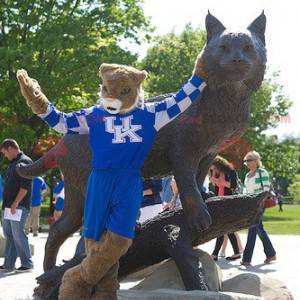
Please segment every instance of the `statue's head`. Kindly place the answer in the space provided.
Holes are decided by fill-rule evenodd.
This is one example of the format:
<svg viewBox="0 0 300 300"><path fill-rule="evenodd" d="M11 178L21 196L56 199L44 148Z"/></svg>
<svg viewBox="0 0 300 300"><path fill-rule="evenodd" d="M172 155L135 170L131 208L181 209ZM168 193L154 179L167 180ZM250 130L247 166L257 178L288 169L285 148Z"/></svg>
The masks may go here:
<svg viewBox="0 0 300 300"><path fill-rule="evenodd" d="M204 68L209 77L210 78L218 82L227 81L251 81L256 77L262 78L265 68L266 60L265 37L266 18L263 12L259 17L258 17L243 31L234 32L225 28L225 27L219 20L209 13L206 18L207 42L204 52ZM252 84L256 85L253 81Z"/></svg>
<svg viewBox="0 0 300 300"><path fill-rule="evenodd" d="M110 64L102 63L99 69L99 74L102 79L102 84L100 87L99 99L101 104L105 110L112 114L116 114L119 113L123 114L131 111L144 102L144 96L142 86L142 82L147 76L146 71L141 71L129 66L122 65L116 64Z"/></svg>

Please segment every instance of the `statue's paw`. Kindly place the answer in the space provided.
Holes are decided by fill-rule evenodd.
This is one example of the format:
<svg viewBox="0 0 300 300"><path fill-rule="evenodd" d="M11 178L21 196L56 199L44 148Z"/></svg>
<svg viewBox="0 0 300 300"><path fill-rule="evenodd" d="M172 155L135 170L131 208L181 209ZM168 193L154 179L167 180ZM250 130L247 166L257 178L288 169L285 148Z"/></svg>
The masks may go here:
<svg viewBox="0 0 300 300"><path fill-rule="evenodd" d="M192 230L201 231L205 230L206 229L211 225L212 221L211 217L208 211L205 206L205 208L204 208L199 209L197 212L193 212L193 214L188 216L188 223Z"/></svg>

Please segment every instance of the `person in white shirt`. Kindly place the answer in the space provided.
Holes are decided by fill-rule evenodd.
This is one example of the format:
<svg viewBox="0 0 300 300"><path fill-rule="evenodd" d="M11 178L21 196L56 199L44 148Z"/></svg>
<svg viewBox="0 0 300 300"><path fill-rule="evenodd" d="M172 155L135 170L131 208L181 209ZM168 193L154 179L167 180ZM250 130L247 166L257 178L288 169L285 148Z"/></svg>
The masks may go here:
<svg viewBox="0 0 300 300"><path fill-rule="evenodd" d="M249 170L249 171L246 175L244 183L245 189L245 193L258 193L270 190L270 181L268 172L262 168L261 158L258 152L254 151L249 151L244 158L244 162ZM258 235L262 242L266 258L264 262L267 264L275 260L276 260L276 253L268 235L263 226L262 219L261 219L258 224L251 226L248 230L247 242L245 247L241 264L246 266L251 264L254 249L256 240L256 236Z"/></svg>

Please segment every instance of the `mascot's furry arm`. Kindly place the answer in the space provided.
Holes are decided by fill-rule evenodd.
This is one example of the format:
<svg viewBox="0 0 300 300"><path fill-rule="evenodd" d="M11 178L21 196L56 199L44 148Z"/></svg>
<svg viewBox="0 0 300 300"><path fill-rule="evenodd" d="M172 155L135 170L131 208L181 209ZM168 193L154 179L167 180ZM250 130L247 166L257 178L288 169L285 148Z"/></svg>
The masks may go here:
<svg viewBox="0 0 300 300"><path fill-rule="evenodd" d="M31 108L33 113L39 115L45 114L50 103L45 95L41 90L40 86L37 80L29 77L26 70L21 69L17 71L17 79L19 83L22 94L26 100L27 105ZM99 69L101 77L103 78L104 84L106 79L115 80L119 85L118 78L118 72L128 75L126 79L128 81L134 81L130 84L133 85L132 90L134 90L140 86L142 82L146 77L147 73L144 71L140 71L128 66L121 65L117 73L115 69L117 65L111 64L102 64ZM202 53L200 53L195 63L193 74L196 75L205 81L206 77L207 77L203 67L203 62ZM125 96L123 102L128 102ZM115 94L116 98L120 98L120 95L116 95ZM131 97L134 95L128 95L127 97ZM113 69L112 71L109 69Z"/></svg>
<svg viewBox="0 0 300 300"><path fill-rule="evenodd" d="M27 105L31 108L33 113L36 114L42 114L46 113L49 102L47 98L42 92L39 83L34 79L30 78L25 70L22 69L17 71L17 78L20 86L21 92L24 97L26 100Z"/></svg>

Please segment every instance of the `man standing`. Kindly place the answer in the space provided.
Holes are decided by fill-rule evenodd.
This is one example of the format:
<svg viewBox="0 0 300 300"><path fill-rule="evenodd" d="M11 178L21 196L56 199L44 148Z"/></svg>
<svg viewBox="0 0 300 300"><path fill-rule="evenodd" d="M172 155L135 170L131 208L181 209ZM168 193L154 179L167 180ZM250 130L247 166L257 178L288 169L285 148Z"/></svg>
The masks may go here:
<svg viewBox="0 0 300 300"><path fill-rule="evenodd" d="M2 219L3 225L3 231L6 238L5 257L4 264L0 266L0 270L12 270L15 268L15 264L17 257L20 257L21 265L17 270L19 272L24 272L32 270L33 267L28 240L24 230L25 223L29 212L30 205L32 180L23 178L18 175L16 171L16 166L19 164L29 164L33 161L21 151L16 141L12 139L5 139L0 146L0 151L10 162L5 178L3 189ZM21 211L20 220L12 220L3 214L5 209L12 216L17 213L17 209Z"/></svg>
<svg viewBox="0 0 300 300"><path fill-rule="evenodd" d="M38 236L39 225L39 221L41 206L42 198L47 192L47 186L43 178L41 177L36 177L33 179L32 190L31 204L29 216L26 223L25 229L26 233L30 233L30 227L32 230L33 236Z"/></svg>

